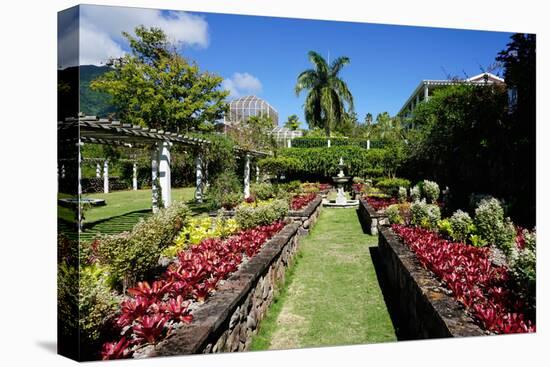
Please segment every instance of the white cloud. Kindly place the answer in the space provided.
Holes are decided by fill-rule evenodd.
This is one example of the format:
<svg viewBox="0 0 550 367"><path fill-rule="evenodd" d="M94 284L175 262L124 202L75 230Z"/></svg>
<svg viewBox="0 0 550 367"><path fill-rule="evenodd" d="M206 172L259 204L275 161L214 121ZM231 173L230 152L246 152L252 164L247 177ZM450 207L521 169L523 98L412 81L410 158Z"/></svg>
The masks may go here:
<svg viewBox="0 0 550 367"><path fill-rule="evenodd" d="M225 79L222 83L222 87L230 92L230 97L235 98L244 95L252 94L256 94L260 93L262 89L262 85L259 79L252 75L246 72L244 73L235 72L231 78Z"/></svg>
<svg viewBox="0 0 550 367"><path fill-rule="evenodd" d="M154 9L85 5L80 5L80 65L93 64L98 65L104 63L108 58L122 56L127 43L122 34L123 30L131 34L137 25L148 27L158 27L164 30L167 35L168 40L178 47L207 47L209 43L208 24L204 17L180 11L162 11ZM69 45L70 34L62 30L58 36L60 46ZM63 59L63 67L75 65L74 57L64 56L59 59ZM62 51L61 53L69 54L69 51Z"/></svg>

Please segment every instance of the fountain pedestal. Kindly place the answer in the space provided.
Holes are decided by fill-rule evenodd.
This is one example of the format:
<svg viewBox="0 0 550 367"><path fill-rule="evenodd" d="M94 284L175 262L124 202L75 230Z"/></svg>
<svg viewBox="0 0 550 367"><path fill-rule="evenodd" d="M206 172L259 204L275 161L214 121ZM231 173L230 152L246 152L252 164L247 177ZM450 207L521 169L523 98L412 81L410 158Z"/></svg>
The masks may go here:
<svg viewBox="0 0 550 367"><path fill-rule="evenodd" d="M332 177L333 181L337 186L337 195L336 200L330 201L325 199L323 202L323 206L334 207L352 207L358 205L358 200L350 200L346 199L344 185L349 182L351 176L345 176L343 169L345 165L341 156L338 166L339 168L339 172L336 177Z"/></svg>

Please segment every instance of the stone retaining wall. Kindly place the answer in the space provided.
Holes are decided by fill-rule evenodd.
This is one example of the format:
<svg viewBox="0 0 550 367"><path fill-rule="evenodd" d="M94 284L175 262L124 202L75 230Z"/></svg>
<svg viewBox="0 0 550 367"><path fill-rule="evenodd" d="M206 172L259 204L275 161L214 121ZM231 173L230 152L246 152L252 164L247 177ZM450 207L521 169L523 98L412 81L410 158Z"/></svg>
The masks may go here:
<svg viewBox="0 0 550 367"><path fill-rule="evenodd" d="M322 198L319 194L317 197L302 209L298 211L290 210L288 214L288 218L299 225L298 231L300 235L305 235L309 233L309 229L313 227L319 216L322 205Z"/></svg>
<svg viewBox="0 0 550 367"><path fill-rule="evenodd" d="M359 212L362 219L366 225L368 233L372 235L378 235L378 225L385 225L389 224L388 220L385 214L376 212L368 203L365 199L361 198L359 200Z"/></svg>
<svg viewBox="0 0 550 367"><path fill-rule="evenodd" d="M407 339L416 339L469 336L478 336L486 334L466 313L462 305L449 295L432 273L421 266L415 255L388 226L379 226L379 252L383 269L388 284L386 290L395 305L401 330Z"/></svg>
<svg viewBox="0 0 550 367"><path fill-rule="evenodd" d="M256 334L258 323L263 319L269 306L273 300L274 292L279 285L284 283L285 271L292 261L297 249L299 223L289 223L276 235L264 244L259 253L243 265L199 308L193 314L194 318L192 323L184 326L142 356L147 357L205 353L245 351L249 348L252 336Z"/></svg>

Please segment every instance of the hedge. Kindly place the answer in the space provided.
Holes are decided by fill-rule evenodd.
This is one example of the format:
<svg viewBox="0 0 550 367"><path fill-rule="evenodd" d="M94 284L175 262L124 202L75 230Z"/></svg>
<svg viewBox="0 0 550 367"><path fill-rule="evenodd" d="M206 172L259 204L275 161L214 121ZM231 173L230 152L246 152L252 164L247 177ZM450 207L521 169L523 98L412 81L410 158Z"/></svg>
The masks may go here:
<svg viewBox="0 0 550 367"><path fill-rule="evenodd" d="M292 140L292 147L299 148L327 147L327 142L328 138L324 137L299 137ZM331 147L336 146L358 146L366 149L368 146L368 139L345 138L343 137L331 137ZM381 141L370 141L370 148L381 148L383 145Z"/></svg>
<svg viewBox="0 0 550 367"><path fill-rule="evenodd" d="M299 166L289 175L292 177L316 177L329 178L335 176L338 172L338 164L341 156L345 164L344 173L348 176L355 176L366 177L381 176L383 172L382 162L385 155L386 151L382 149L366 149L356 146L335 146L330 148L325 147L319 148L290 148L281 150L279 156L289 158L293 158L299 162Z"/></svg>

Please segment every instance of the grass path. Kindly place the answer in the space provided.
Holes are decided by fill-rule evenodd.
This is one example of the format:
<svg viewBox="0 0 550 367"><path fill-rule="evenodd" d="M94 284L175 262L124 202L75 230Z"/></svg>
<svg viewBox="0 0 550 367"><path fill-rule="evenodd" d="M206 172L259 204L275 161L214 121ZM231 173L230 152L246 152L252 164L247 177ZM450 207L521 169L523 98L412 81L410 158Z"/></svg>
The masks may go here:
<svg viewBox="0 0 550 367"><path fill-rule="evenodd" d="M260 331L251 344L251 350L281 349L322 346L358 344L391 341L397 340L394 328L379 285L371 256L371 248L377 246L377 237L364 234L354 209L324 209L317 223L308 236L302 239L295 264L288 271L287 282L274 302L260 326Z"/></svg>

